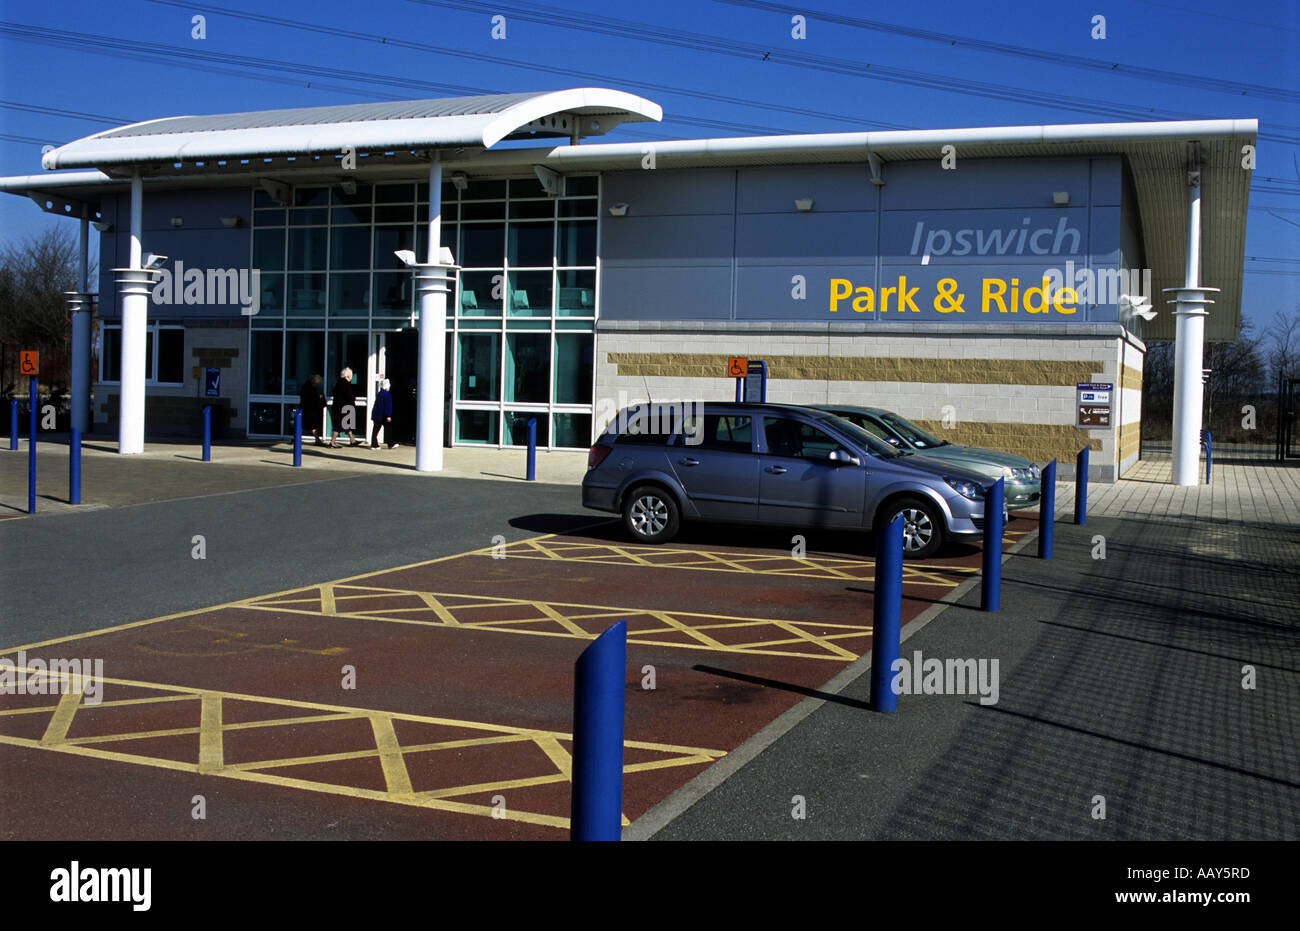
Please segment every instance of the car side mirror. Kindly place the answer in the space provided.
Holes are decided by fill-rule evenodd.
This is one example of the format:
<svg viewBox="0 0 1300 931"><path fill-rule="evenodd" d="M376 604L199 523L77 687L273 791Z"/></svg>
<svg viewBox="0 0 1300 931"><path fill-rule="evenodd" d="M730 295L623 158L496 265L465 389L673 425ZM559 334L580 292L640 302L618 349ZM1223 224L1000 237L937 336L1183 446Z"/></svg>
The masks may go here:
<svg viewBox="0 0 1300 931"><path fill-rule="evenodd" d="M850 452L842 448L838 448L830 452L829 456L829 460L834 463L842 465L849 464L856 466L861 466L861 461L857 456Z"/></svg>

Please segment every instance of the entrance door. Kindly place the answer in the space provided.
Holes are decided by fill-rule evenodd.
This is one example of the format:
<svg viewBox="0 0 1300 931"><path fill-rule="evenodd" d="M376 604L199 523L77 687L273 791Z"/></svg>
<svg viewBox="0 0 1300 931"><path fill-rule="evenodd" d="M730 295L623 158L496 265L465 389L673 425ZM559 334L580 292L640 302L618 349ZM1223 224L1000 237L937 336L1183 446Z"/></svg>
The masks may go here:
<svg viewBox="0 0 1300 931"><path fill-rule="evenodd" d="M394 440L405 445L414 445L416 428L418 361L418 329L406 328L399 332L386 334L386 374L390 381L393 400L392 427Z"/></svg>

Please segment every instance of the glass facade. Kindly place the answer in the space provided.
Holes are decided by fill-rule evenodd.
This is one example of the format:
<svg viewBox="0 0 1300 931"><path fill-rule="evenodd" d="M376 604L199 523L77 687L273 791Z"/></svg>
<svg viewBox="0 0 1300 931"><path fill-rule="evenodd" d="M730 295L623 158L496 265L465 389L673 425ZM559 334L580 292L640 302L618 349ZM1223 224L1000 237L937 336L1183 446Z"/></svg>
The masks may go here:
<svg viewBox="0 0 1300 931"><path fill-rule="evenodd" d="M448 295L447 407L452 444L524 445L528 419L537 418L538 446L584 448L590 444L594 358L598 177L567 177L562 197L549 197L536 178L477 180L443 184L441 238L462 268L454 295ZM280 206L261 190L253 193L252 262L261 272L261 306L250 327L249 425L252 435L289 434L300 388L312 374L321 375L327 395L344 365L352 367L359 401L375 390L372 381L382 373L392 379L395 401L415 383L411 328L419 325L412 277L393 253L406 248L423 257L427 249L428 184L406 183L357 184L352 195L338 187L295 187L291 205Z"/></svg>

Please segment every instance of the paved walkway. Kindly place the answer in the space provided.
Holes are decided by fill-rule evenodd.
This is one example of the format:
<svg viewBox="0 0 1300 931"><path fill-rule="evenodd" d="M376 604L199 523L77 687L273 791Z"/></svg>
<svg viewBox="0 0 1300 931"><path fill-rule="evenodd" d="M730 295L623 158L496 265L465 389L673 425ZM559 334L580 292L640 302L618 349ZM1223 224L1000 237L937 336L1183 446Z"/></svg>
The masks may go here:
<svg viewBox="0 0 1300 931"><path fill-rule="evenodd" d="M1211 485L1178 486L1172 485L1172 465L1168 460L1140 461L1118 482L1108 485L1093 483L1088 488L1088 516L1138 517L1145 516L1191 516L1208 519L1238 521L1300 527L1300 460L1284 464L1269 462L1221 464L1216 462L1211 469ZM1074 483L1058 481L1057 514L1074 512Z"/></svg>
<svg viewBox="0 0 1300 931"><path fill-rule="evenodd" d="M150 442L141 455L119 456L114 441L95 439L83 442L82 508L118 506L344 478L366 474L392 474L423 478L448 477L523 482L526 467L524 450L463 447L444 449L444 468L438 473L416 473L414 447L373 450L363 447L333 449L304 444L302 468L292 468L292 443L235 443L212 446L212 462L201 462L201 447L192 443ZM64 513L73 509L68 503L68 452L66 437L38 440L37 515ZM18 451L0 450L0 518L27 514L28 443L23 438ZM538 451L535 474L539 483L577 485L586 471L586 451Z"/></svg>
<svg viewBox="0 0 1300 931"><path fill-rule="evenodd" d="M1168 485L1169 463L1145 463L1114 486L1091 486L1086 527L1064 519L1073 509L1073 486L1060 487L1054 560L1037 560L1033 538L1005 560L1000 612L981 612L978 580L957 591L904 627L901 656L910 660L996 663L994 701L941 684L939 693L900 695L897 714L870 711L870 656L866 656L626 829L628 839L945 839L1300 840L1300 512L1300 469L1272 464L1216 466L1213 486L1184 488Z"/></svg>

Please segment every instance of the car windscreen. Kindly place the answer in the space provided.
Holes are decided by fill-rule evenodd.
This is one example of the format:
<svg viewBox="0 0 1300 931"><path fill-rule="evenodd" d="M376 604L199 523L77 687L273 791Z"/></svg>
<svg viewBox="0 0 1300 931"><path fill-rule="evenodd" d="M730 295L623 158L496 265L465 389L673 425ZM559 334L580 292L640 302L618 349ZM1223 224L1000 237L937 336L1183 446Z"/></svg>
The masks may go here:
<svg viewBox="0 0 1300 931"><path fill-rule="evenodd" d="M900 456L902 452L864 430L849 420L831 415L824 418L819 419L848 435L875 455L888 459Z"/></svg>
<svg viewBox="0 0 1300 931"><path fill-rule="evenodd" d="M948 445L948 441L943 440L933 436L918 426L895 414L889 413L879 414L880 419L903 438L907 442L918 449L927 449Z"/></svg>

